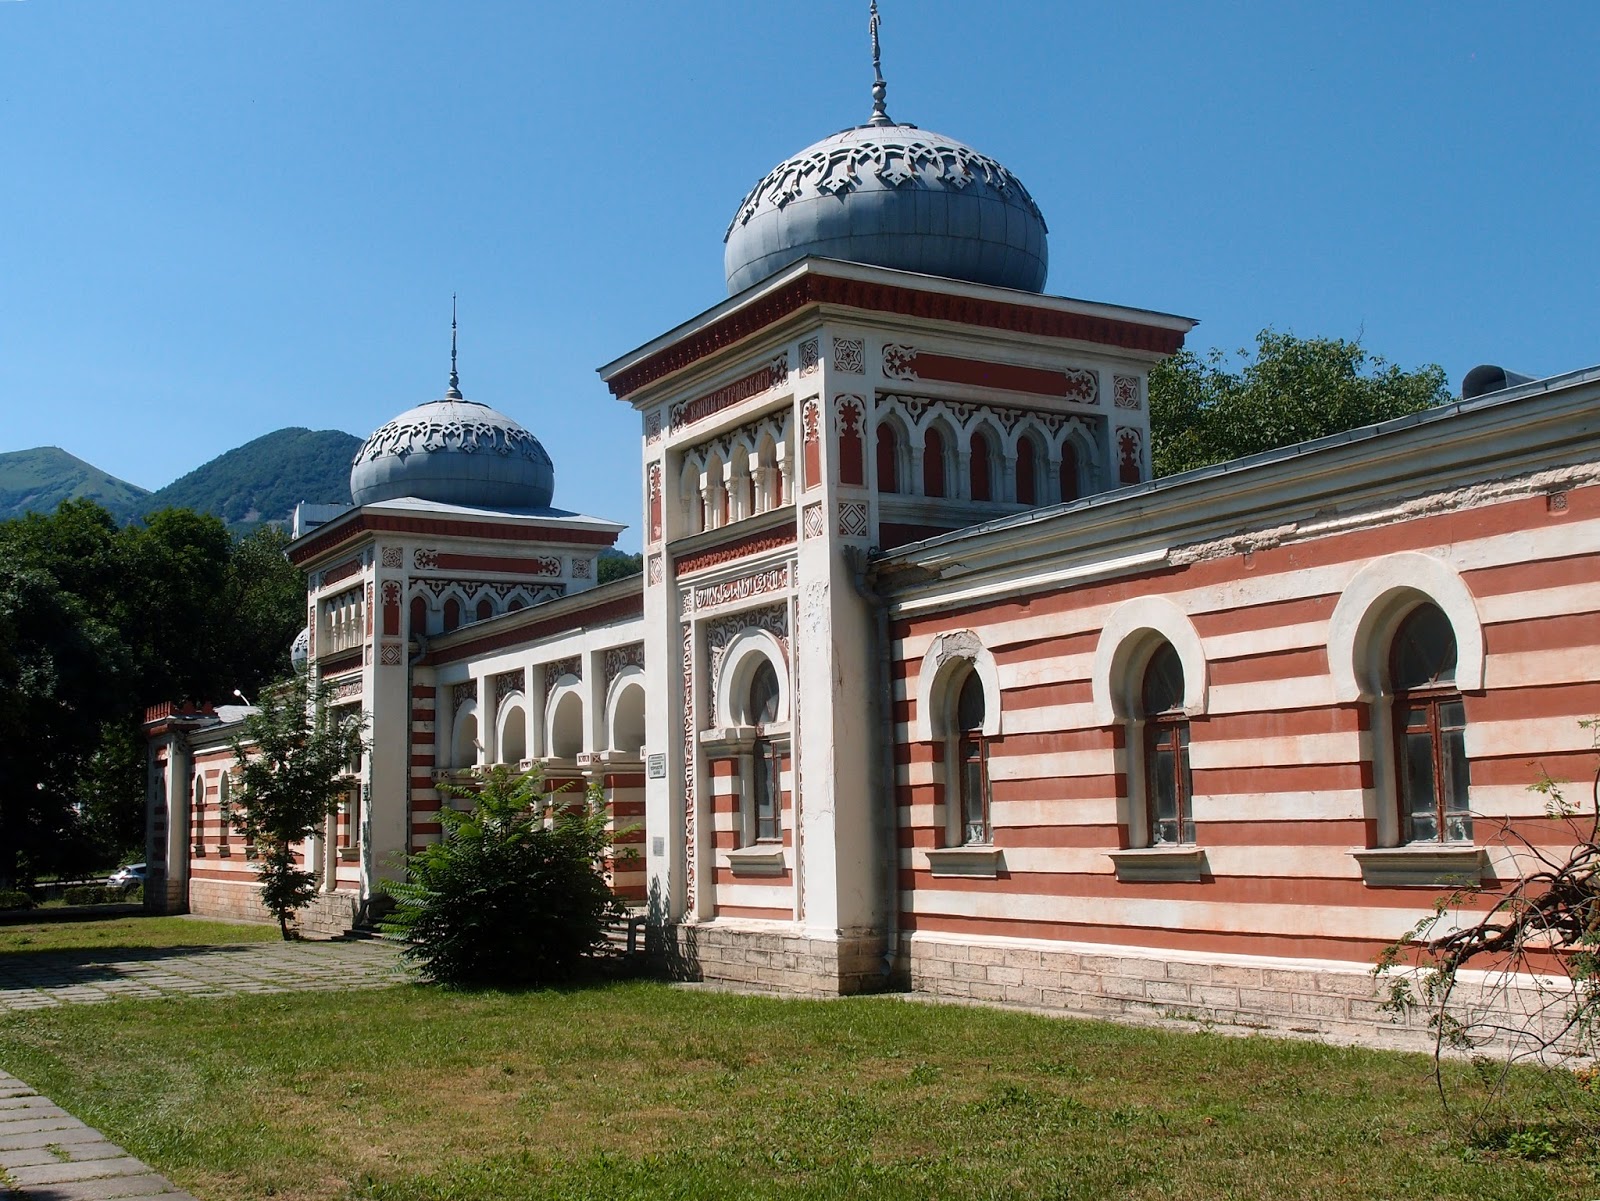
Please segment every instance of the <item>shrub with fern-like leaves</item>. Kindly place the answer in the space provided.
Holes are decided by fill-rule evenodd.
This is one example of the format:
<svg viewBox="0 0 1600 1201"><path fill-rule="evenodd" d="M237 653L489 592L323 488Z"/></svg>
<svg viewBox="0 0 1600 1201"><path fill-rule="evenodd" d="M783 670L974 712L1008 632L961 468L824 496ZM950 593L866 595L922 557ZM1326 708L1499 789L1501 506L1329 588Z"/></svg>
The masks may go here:
<svg viewBox="0 0 1600 1201"><path fill-rule="evenodd" d="M408 941L407 953L429 982L470 987L528 987L569 981L589 973L606 945L606 927L620 916L623 908L604 880L601 864L609 843L603 797L595 786L585 795L562 791L546 793L538 771L520 775L496 766L473 788L446 787L449 796L469 802L468 808L446 805L441 813L443 838L410 859L405 880L387 886L395 905L381 928Z"/></svg>

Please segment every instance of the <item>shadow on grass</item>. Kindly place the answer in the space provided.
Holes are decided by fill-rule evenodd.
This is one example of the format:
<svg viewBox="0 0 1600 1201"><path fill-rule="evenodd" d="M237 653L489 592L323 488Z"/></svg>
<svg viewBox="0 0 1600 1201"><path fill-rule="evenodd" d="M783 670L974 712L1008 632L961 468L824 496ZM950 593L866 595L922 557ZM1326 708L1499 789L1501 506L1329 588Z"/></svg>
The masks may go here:
<svg viewBox="0 0 1600 1201"><path fill-rule="evenodd" d="M54 989L121 980L137 980L152 970L158 970L163 961L182 958L191 960L221 954L226 955L284 945L279 943L264 942L245 944L203 944L154 947L105 947L70 949L13 950L0 953L0 993L36 989ZM297 943L300 947L320 945L313 943Z"/></svg>
<svg viewBox="0 0 1600 1201"><path fill-rule="evenodd" d="M24 910L20 909L0 911L0 926L89 922L110 919L148 916L147 911L141 903L109 903L105 904L64 907L42 907Z"/></svg>

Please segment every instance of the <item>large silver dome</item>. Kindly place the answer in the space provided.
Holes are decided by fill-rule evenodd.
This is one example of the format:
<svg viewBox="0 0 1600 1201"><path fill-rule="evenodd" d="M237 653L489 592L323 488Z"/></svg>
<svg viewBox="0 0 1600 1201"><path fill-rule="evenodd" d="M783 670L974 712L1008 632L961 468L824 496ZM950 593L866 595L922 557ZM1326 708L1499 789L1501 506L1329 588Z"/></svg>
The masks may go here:
<svg viewBox="0 0 1600 1201"><path fill-rule="evenodd" d="M548 507L553 499L554 466L540 442L519 423L485 405L453 396L413 408L391 420L371 435L356 454L351 470L351 492L357 506L408 497L434 502L484 508L531 509Z"/></svg>
<svg viewBox="0 0 1600 1201"><path fill-rule="evenodd" d="M1041 293L1048 266L1046 223L1029 192L1006 167L965 145L938 134L881 120L821 140L775 168L746 196L725 235L725 274L732 295L804 257L814 255Z"/></svg>

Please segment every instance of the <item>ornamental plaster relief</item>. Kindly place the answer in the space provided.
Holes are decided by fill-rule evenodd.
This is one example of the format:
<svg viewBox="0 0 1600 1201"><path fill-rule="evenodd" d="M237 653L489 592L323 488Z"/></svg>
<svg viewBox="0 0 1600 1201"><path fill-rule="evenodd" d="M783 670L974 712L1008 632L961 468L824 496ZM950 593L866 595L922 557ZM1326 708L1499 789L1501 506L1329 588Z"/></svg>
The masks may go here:
<svg viewBox="0 0 1600 1201"><path fill-rule="evenodd" d="M1020 392L1052 397L1081 405L1097 405L1099 401L1099 377L1095 370L1079 367L1045 368L933 353L905 344L886 344L882 352L883 373L888 379L909 382L933 382Z"/></svg>
<svg viewBox="0 0 1600 1201"><path fill-rule="evenodd" d="M705 395L670 406L669 421L671 432L675 434L684 427L706 419L728 408L775 389L788 380L788 358L786 352L776 356L752 372Z"/></svg>
<svg viewBox="0 0 1600 1201"><path fill-rule="evenodd" d="M695 612L747 600L757 596L788 589L790 581L789 564L784 564L731 579L696 587L692 595L692 605Z"/></svg>

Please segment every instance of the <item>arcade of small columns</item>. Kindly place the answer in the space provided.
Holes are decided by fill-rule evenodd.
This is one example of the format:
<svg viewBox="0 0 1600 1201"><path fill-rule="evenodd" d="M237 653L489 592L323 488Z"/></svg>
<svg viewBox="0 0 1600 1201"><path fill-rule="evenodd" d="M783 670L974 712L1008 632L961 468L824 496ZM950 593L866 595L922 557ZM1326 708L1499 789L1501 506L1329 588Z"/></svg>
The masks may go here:
<svg viewBox="0 0 1600 1201"><path fill-rule="evenodd" d="M645 707L644 654L636 621L501 654L437 667L433 684L413 688L412 756L418 767L432 766L431 779L413 779L413 845L420 848L441 832L436 814L444 799L436 784L468 783L476 772L499 764L518 772L541 768L547 789L567 787L577 796L591 783L600 786L615 835L608 873L615 890L627 901L643 900L646 874L639 846L643 843Z"/></svg>
<svg viewBox="0 0 1600 1201"><path fill-rule="evenodd" d="M875 398L871 487L880 493L1031 507L1073 500L1106 488L1108 458L1103 419L957 402L881 392ZM683 449L679 494L684 532L691 535L726 526L783 506L795 496L794 412L787 406L729 433ZM841 483L866 485L864 407L859 396L838 396Z"/></svg>

